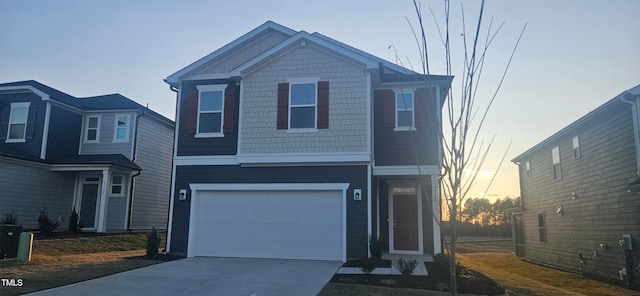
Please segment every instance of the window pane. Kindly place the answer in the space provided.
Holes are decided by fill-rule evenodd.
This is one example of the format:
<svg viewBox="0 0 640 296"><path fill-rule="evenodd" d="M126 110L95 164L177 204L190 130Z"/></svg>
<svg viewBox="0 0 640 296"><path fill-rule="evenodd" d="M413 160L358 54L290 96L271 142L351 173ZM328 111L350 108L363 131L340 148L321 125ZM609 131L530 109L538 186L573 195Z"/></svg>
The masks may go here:
<svg viewBox="0 0 640 296"><path fill-rule="evenodd" d="M17 108L12 108L11 113L11 117L10 122L15 123L26 123L27 120L28 108L24 107L21 107Z"/></svg>
<svg viewBox="0 0 640 296"><path fill-rule="evenodd" d="M222 91L208 91L200 93L200 111L222 111Z"/></svg>
<svg viewBox="0 0 640 296"><path fill-rule="evenodd" d="M291 84L291 105L316 104L316 87L315 83L311 83L307 84Z"/></svg>
<svg viewBox="0 0 640 296"><path fill-rule="evenodd" d="M409 93L403 93L401 94L397 94L396 97L397 106L397 110L412 110L413 108L413 94Z"/></svg>
<svg viewBox="0 0 640 296"><path fill-rule="evenodd" d="M9 130L9 139L23 139L24 137L26 124L11 124Z"/></svg>
<svg viewBox="0 0 640 296"><path fill-rule="evenodd" d="M94 130L88 130L87 135L87 140L91 140L90 141L98 139L97 138L97 130L93 129Z"/></svg>
<svg viewBox="0 0 640 296"><path fill-rule="evenodd" d="M112 183L115 184L122 184L123 177L121 176L113 176L112 179Z"/></svg>
<svg viewBox="0 0 640 296"><path fill-rule="evenodd" d="M291 119L290 128L315 128L315 107L295 107L291 109Z"/></svg>
<svg viewBox="0 0 640 296"><path fill-rule="evenodd" d="M412 111L398 111L397 114L398 114L398 118L397 120L398 124L396 124L400 127L401 126L413 126L413 118Z"/></svg>
<svg viewBox="0 0 640 296"><path fill-rule="evenodd" d="M117 131L117 139L120 140L125 140L127 137L127 132L126 128L118 128Z"/></svg>
<svg viewBox="0 0 640 296"><path fill-rule="evenodd" d="M120 185L116 185L112 186L112 188L111 193L114 194L121 194L122 192L122 186Z"/></svg>
<svg viewBox="0 0 640 296"><path fill-rule="evenodd" d="M128 119L127 117L122 116L117 118L117 126L120 127L126 127Z"/></svg>
<svg viewBox="0 0 640 296"><path fill-rule="evenodd" d="M221 113L201 113L200 116L199 126L198 133L217 133L221 132Z"/></svg>
<svg viewBox="0 0 640 296"><path fill-rule="evenodd" d="M98 124L98 118L94 117L95 118L89 118L89 120L88 127L91 128L97 128Z"/></svg>

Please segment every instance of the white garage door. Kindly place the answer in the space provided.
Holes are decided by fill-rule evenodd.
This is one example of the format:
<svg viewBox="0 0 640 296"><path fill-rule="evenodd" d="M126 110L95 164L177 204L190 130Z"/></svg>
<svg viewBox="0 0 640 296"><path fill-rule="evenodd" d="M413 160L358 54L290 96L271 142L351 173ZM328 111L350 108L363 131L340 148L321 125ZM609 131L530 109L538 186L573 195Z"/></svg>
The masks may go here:
<svg viewBox="0 0 640 296"><path fill-rule="evenodd" d="M193 222L190 234L190 256L274 258L325 260L343 260L343 191L197 191L192 208Z"/></svg>

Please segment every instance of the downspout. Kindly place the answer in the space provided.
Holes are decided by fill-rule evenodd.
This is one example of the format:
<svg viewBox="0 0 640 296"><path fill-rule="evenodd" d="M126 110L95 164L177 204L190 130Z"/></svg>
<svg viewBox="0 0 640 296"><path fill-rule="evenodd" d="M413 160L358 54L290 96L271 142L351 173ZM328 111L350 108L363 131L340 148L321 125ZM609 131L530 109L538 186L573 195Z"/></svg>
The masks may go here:
<svg viewBox="0 0 640 296"><path fill-rule="evenodd" d="M174 159L175 159L177 151L178 135L179 124L178 123L180 107L179 108L180 100L180 89L170 84L169 85L170 90L176 93L175 123L174 130L174 142L172 148L172 161L171 165L172 169L171 178L169 183L170 185L170 202L168 212L167 225L166 229L167 229L164 252L170 252L172 229L173 209L174 205L175 189L175 182L176 168ZM167 82L166 78L164 81Z"/></svg>
<svg viewBox="0 0 640 296"><path fill-rule="evenodd" d="M637 101L640 95L636 95L636 101L631 100L626 97L627 95L632 96L633 94L629 92L625 92L624 94L620 95L620 101L628 104L632 105L633 128L634 132L634 141L636 152L636 158L637 162L636 171L637 175L640 175L640 115L640 107Z"/></svg>
<svg viewBox="0 0 640 296"><path fill-rule="evenodd" d="M127 214L128 215L128 219L126 227L128 231L132 231L131 226L133 216L133 205L135 193L135 178L140 175L142 171L138 170L137 174L132 175L130 181L130 196L128 208L129 210ZM135 162L137 156L138 142L139 118L145 115L144 109L141 114L136 115L134 138L133 146L134 151L132 159L132 162Z"/></svg>

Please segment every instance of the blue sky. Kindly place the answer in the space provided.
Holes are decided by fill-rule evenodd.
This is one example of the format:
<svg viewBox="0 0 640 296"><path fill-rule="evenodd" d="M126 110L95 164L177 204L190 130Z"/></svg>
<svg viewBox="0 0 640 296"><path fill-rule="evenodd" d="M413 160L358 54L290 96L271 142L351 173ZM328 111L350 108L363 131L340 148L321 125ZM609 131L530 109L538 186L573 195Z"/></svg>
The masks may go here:
<svg viewBox="0 0 640 296"><path fill-rule="evenodd" d="M252 1L0 1L0 83L33 79L77 97L120 93L170 118L174 117L175 95L162 80L166 77L270 19L294 30L318 32L385 59L395 61L395 52L388 47L393 44L404 65L418 67L419 56L406 18L416 25L412 2L408 1L298 1L292 0ZM528 25L504 83L489 114L481 137L487 140L495 133L496 140L473 195L477 196L486 189L489 180L508 144L512 145L506 157L508 161L621 92L640 84L640 23L636 20L640 9L640 1L628 0L604 1L524 1L488 0L485 10L486 24L493 16L493 28L505 23L489 50L478 94L478 107L482 108L492 94L522 27ZM461 45L461 5L465 10L468 32L473 25L479 1L452 1L451 29L454 70L454 95L457 99L462 56ZM429 7L442 27L443 1L421 1L430 43L432 74L444 74L444 55ZM496 196L519 196L516 166L508 162L503 164L489 193Z"/></svg>

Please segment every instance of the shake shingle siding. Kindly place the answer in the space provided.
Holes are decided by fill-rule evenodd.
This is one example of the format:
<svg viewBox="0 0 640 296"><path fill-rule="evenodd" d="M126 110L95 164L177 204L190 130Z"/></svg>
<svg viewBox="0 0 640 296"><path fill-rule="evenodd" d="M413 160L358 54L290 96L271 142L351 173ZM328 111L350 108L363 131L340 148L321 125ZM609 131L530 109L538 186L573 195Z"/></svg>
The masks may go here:
<svg viewBox="0 0 640 296"><path fill-rule="evenodd" d="M15 149L21 150L24 154L39 158L41 151L43 135L45 112L46 114L46 102L42 101L40 97L30 92L24 93L4 94L0 95L0 140L3 144ZM25 142L4 143L7 138L11 108L11 103L19 103L22 102L30 102L25 134Z"/></svg>
<svg viewBox="0 0 640 296"><path fill-rule="evenodd" d="M367 199L367 166L330 166L308 167L253 167L227 166L178 166L176 173L176 196L180 189L189 189L189 184L202 183L215 183L219 184L226 183L350 183L347 193L347 258L362 258L367 256ZM189 226L189 215L191 198L190 193L187 200L179 200L174 196L174 205L171 252L186 254ZM356 187L362 189L362 200L358 201L353 200L351 194Z"/></svg>
<svg viewBox="0 0 640 296"><path fill-rule="evenodd" d="M621 103L611 105L603 111L552 141L520 159L520 171L526 238L526 255L528 259L573 270L581 270L578 256L579 252L586 258L587 264L582 266L583 272L612 279L619 279L619 271L624 264L624 251L617 245L623 234L632 234L635 238L634 245L640 235L640 199L636 193L627 192L624 187L637 178L633 127L630 105ZM552 163L552 148L559 146L562 177L558 180L554 180L554 171ZM543 212L545 221L546 242L541 242L537 216ZM580 158L574 158L572 139L575 135L580 137ZM530 177L526 173L526 161L530 162ZM600 242L609 246L607 250L600 249ZM562 215L557 214L558 206L562 206ZM634 254L636 262L640 259L637 250ZM596 256L592 257L592 251L596 251Z"/></svg>

